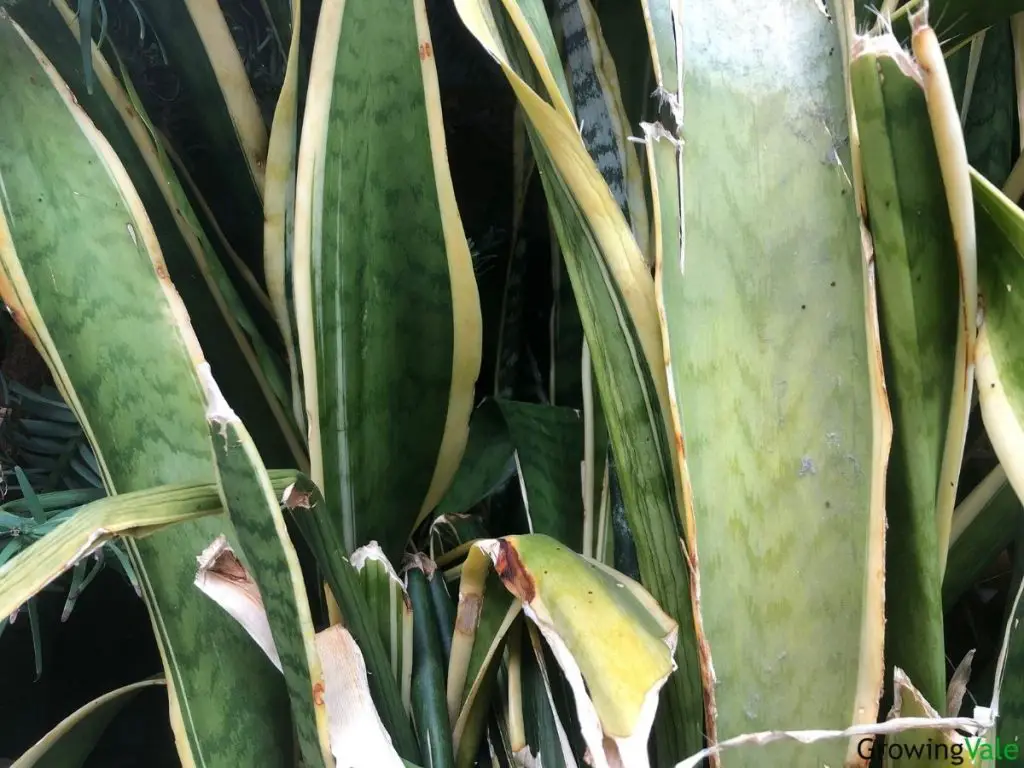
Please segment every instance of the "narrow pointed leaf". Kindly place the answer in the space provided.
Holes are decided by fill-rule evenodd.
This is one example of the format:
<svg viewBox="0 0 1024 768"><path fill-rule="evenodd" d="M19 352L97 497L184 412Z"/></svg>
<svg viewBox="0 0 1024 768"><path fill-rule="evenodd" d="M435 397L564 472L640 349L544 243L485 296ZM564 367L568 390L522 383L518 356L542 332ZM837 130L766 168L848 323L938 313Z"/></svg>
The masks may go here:
<svg viewBox="0 0 1024 768"><path fill-rule="evenodd" d="M195 105L196 130L203 138L203 145L216 161L218 172L203 174L203 197L210 202L212 211L228 240L255 275L261 276L264 171L267 158L267 129L241 59L219 4L193 0L136 0L151 28L149 33L158 37L171 69L179 79L181 91L179 98ZM202 165L194 165L189 169L193 174ZM195 164L199 158L189 158Z"/></svg>
<svg viewBox="0 0 1024 768"><path fill-rule="evenodd" d="M481 328L479 300L468 246L460 223L447 164L433 51L422 1L330 0L321 11L299 157L294 286L314 479L323 489L350 552L359 541L377 540L390 560L398 559L413 528L435 507L453 478L466 444L475 383L480 368Z"/></svg>
<svg viewBox="0 0 1024 768"><path fill-rule="evenodd" d="M206 395L208 421L216 459L218 490L224 507L233 524L245 560L262 597L276 650L289 694L293 723L297 733L299 751L305 766L328 766L332 764L326 712L322 701L323 673L314 643L314 629L298 557L290 539L275 489L246 428L224 399L206 363L197 370Z"/></svg>
<svg viewBox="0 0 1024 768"><path fill-rule="evenodd" d="M868 215L875 251L886 385L895 430L887 477L887 662L904 669L924 696L938 707L945 694L946 675L940 590L946 545L938 541L937 502L943 449L949 424L954 374L959 294L957 252L918 64L900 48L894 37L864 38L856 43L850 74L861 145Z"/></svg>
<svg viewBox="0 0 1024 768"><path fill-rule="evenodd" d="M380 718L394 742L395 748L407 761L419 762L419 753L410 720L403 702L402 692L392 669L390 644L382 641L379 623L366 598L364 581L349 560L338 530L329 518L329 511L317 486L307 476L299 475L294 484L287 488L281 498L282 506L289 511L309 546L339 608L342 622L361 650L362 663L368 672L369 689Z"/></svg>
<svg viewBox="0 0 1024 768"><path fill-rule="evenodd" d="M426 573L419 565L415 565L406 571L406 580L414 618L414 644L412 676L412 707L418 736L426 765L432 768L452 768L454 761L451 729L445 699L445 660Z"/></svg>

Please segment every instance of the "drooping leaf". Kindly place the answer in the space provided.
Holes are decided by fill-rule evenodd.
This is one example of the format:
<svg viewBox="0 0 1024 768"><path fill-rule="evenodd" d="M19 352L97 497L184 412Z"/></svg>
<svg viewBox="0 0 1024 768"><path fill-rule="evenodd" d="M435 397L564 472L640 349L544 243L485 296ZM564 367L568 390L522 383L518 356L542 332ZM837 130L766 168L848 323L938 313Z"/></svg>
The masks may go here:
<svg viewBox="0 0 1024 768"><path fill-rule="evenodd" d="M165 684L160 678L142 681L116 689L84 705L63 720L20 757L14 764L17 768L79 768L84 764L105 730L124 707L140 692L147 688Z"/></svg>
<svg viewBox="0 0 1024 768"><path fill-rule="evenodd" d="M398 0L331 0L321 11L298 163L294 288L314 481L322 487L350 552L359 541L377 540L390 560L398 558L411 531L436 505L451 482L465 448L481 349L480 307L469 250L459 220L446 159L436 72L423 3Z"/></svg>
<svg viewBox="0 0 1024 768"><path fill-rule="evenodd" d="M481 541L474 546L463 572L463 579L471 562L474 569L470 584L481 587L491 566L505 588L522 606L526 617L536 625L571 686L584 739L594 768L621 765L625 768L649 765L647 742L658 704L658 693L674 670L677 624L666 615L643 587L600 563L580 556L552 538L540 534ZM475 622L482 616L494 587L481 593L461 592L457 628L471 638ZM452 701L454 659L449 671L449 705Z"/></svg>
<svg viewBox="0 0 1024 768"><path fill-rule="evenodd" d="M40 539L0 566L0 616L6 616L67 570L99 549L107 542L119 536L143 537L168 526L185 523L224 511L215 486L210 484L183 485L157 487L103 498L83 505ZM275 478L277 485L283 489L294 476L288 473L278 473Z"/></svg>

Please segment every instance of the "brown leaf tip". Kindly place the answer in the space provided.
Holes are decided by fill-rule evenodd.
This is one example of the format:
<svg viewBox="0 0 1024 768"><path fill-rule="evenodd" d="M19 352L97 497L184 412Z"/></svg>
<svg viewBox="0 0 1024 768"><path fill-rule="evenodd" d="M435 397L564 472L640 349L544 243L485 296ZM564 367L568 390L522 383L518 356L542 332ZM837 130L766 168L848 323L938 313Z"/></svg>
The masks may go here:
<svg viewBox="0 0 1024 768"><path fill-rule="evenodd" d="M536 593L535 581L526 568L513 544L506 539L499 539L498 544L498 553L495 563L495 569L501 579L510 592L523 602L528 604L532 602Z"/></svg>

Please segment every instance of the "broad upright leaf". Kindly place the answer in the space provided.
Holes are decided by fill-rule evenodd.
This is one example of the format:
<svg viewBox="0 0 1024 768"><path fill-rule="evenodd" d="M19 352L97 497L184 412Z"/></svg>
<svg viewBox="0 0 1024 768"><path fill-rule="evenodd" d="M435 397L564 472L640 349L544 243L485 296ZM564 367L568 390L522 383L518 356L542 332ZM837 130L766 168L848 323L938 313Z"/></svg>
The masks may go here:
<svg viewBox="0 0 1024 768"><path fill-rule="evenodd" d="M509 436L514 447L527 518L527 532L544 534L553 537L576 551L581 551L583 519L582 488L580 481L583 452L583 424L579 414L571 408L498 400L499 405L507 423Z"/></svg>
<svg viewBox="0 0 1024 768"><path fill-rule="evenodd" d="M846 134L844 86L837 28L816 4L790 0L770 5L693 0L680 20L669 13L668 3L650 3L652 36L664 78L678 87L667 96L676 121L685 113L679 181L667 176L668 163L655 164L658 189L681 190L683 247L666 219L660 283L669 345L673 391L680 419L687 515L694 528L702 626L714 672L713 703L707 727L711 743L749 732L810 727L837 729L874 720L882 677L883 479L887 421L877 348L869 331L874 325L871 278L863 259L848 158L840 143ZM843 742L820 743L808 748L782 745L740 751L724 760L730 766L860 763ZM737 624L737 605L748 618Z"/></svg>
<svg viewBox="0 0 1024 768"><path fill-rule="evenodd" d="M213 480L213 457L195 365L203 360L180 299L173 290L150 223L122 165L41 54L6 17L0 25L0 295L39 351L89 438L109 492L126 492L171 483L207 483ZM191 572L196 553L231 526L222 516L174 526L129 544L165 666L172 724L183 765L232 765L284 760L293 750L287 696L279 676L258 649L232 621L193 588ZM220 696L225 689L245 693L234 697Z"/></svg>
<svg viewBox="0 0 1024 768"><path fill-rule="evenodd" d="M322 6L302 135L298 169L294 287L313 475L335 512L345 544L351 552L359 541L377 540L390 560L397 560L412 529L434 508L451 481L465 448L481 351L480 305L468 246L462 230L447 164L433 51L422 0L331 0Z"/></svg>

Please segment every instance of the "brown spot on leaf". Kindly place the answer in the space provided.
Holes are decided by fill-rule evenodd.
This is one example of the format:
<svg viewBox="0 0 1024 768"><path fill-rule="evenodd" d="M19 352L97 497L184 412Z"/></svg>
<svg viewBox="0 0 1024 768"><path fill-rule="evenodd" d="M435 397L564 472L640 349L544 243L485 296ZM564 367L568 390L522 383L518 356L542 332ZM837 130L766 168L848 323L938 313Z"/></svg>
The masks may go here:
<svg viewBox="0 0 1024 768"><path fill-rule="evenodd" d="M481 595L469 594L460 597L455 626L455 631L465 635L471 635L475 632L479 619L481 600Z"/></svg>
<svg viewBox="0 0 1024 768"><path fill-rule="evenodd" d="M284 500L284 504L287 509L291 510L299 508L304 509L311 509L311 493L307 491L302 491L294 484L289 487L287 495Z"/></svg>
<svg viewBox="0 0 1024 768"><path fill-rule="evenodd" d="M523 564L518 553L510 542L502 538L499 542L499 551L495 566L496 571L510 592L526 604L533 601L536 592L535 581Z"/></svg>
<svg viewBox="0 0 1024 768"><path fill-rule="evenodd" d="M323 681L317 681L313 688L313 695L315 706L324 706L324 698L325 686Z"/></svg>

